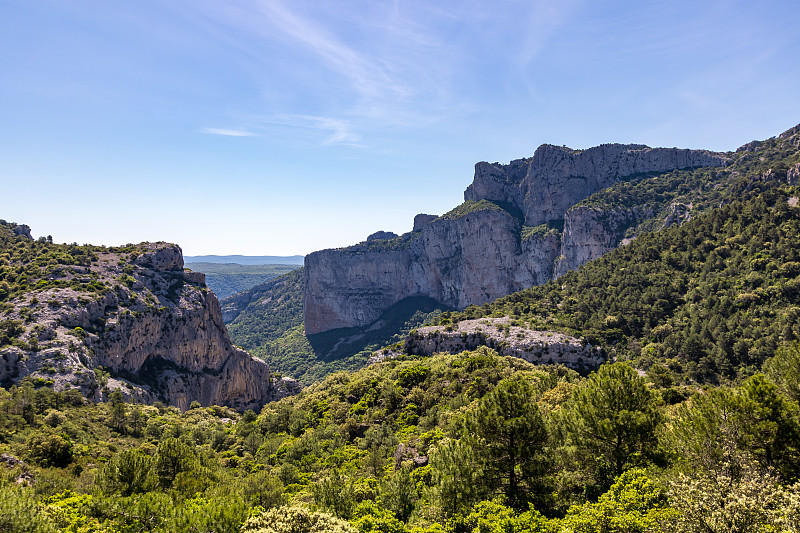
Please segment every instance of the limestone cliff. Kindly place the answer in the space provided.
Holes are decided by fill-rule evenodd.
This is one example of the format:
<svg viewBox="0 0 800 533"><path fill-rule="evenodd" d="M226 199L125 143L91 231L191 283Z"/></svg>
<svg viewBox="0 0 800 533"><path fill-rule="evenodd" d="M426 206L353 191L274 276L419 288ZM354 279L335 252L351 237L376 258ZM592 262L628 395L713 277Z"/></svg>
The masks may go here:
<svg viewBox="0 0 800 533"><path fill-rule="evenodd" d="M453 308L462 308L471 304L481 304L549 279L557 252L557 240L552 236L537 236L521 241L519 220L500 209L485 208L473 211L463 216L442 217L423 226L421 230L390 241L372 241L344 249L315 252L306 258L304 304L306 334L312 334L333 329L373 324L388 307L410 297L427 297Z"/></svg>
<svg viewBox="0 0 800 533"><path fill-rule="evenodd" d="M652 148L642 145L605 144L584 150L578 150L550 145L541 145L532 158L513 161L508 165L492 164L483 162L476 164L474 181L464 193L465 200L476 200L484 199L504 204L509 204L522 213L525 225L534 226L553 220L562 218L568 209L590 195L615 183L621 179L635 175L689 168L725 166L727 159L719 154L706 151L671 148Z"/></svg>
<svg viewBox="0 0 800 533"><path fill-rule="evenodd" d="M396 237L390 234L374 234L364 243L346 248L316 252L306 257L304 276L304 309L306 334L314 334L334 329L371 325L385 310L406 298L424 296L453 308L479 305L533 285L541 284L597 257L619 245L627 228L651 213L646 206L603 209L578 204L587 197L624 179L629 180L678 169L725 166L729 158L709 151L655 148L638 145L608 144L582 151L543 144L531 158L513 161L507 165L477 163L473 182L464 193L465 203L444 216L417 215L412 232Z"/></svg>
<svg viewBox="0 0 800 533"><path fill-rule="evenodd" d="M127 248L125 252L114 251L98 252L91 264L51 269L51 283L42 284L44 289L27 293L12 300L3 318L21 323L24 331L13 345L0 348L0 382L9 383L28 376L52 383L56 389L78 387L89 398L102 400L115 388L142 401L161 400L186 410L193 400L205 405L227 405L240 410L259 407L290 392L294 384L273 380L267 365L232 345L223 323L219 302L214 294L206 288L203 274L184 271L180 247L159 242Z"/></svg>
<svg viewBox="0 0 800 533"><path fill-rule="evenodd" d="M608 210L583 206L578 206L566 212L564 219L564 229L561 239L561 254L556 262L554 270L554 277L559 277L571 270L575 269L615 248L620 244L625 230L642 217L638 209L622 209Z"/></svg>

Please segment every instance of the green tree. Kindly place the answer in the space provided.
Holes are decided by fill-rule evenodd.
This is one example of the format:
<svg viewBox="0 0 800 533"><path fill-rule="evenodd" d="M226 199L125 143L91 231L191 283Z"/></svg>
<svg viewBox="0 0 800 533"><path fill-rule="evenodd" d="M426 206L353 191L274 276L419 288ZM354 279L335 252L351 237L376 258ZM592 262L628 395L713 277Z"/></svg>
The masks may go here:
<svg viewBox="0 0 800 533"><path fill-rule="evenodd" d="M477 459L474 448L462 440L456 440L446 439L435 446L432 451L430 460L432 475L431 499L434 503L438 514L445 518L465 513L475 502L479 500L484 490L480 482L484 470Z"/></svg>
<svg viewBox="0 0 800 533"><path fill-rule="evenodd" d="M113 429L120 433L125 433L127 418L127 410L122 393L117 389L110 394L109 399L111 408L109 425Z"/></svg>
<svg viewBox="0 0 800 533"><path fill-rule="evenodd" d="M130 411L128 418L128 424L131 429L131 434L135 437L141 437L146 426L147 421L141 410L138 406L133 406Z"/></svg>
<svg viewBox="0 0 800 533"><path fill-rule="evenodd" d="M789 401L778 391L777 387L762 375L754 375L737 389L721 388L693 396L689 402L677 411L669 437L678 456L684 460L689 469L716 471L720 465L730 461L734 454L745 453L760 464L761 468L773 468L787 481L794 481L800 473L800 424L797 404Z"/></svg>
<svg viewBox="0 0 800 533"><path fill-rule="evenodd" d="M352 523L359 533L406 533L405 525L390 511L382 507L369 499L360 503L355 509Z"/></svg>
<svg viewBox="0 0 800 533"><path fill-rule="evenodd" d="M378 478L382 477L384 468L389 456L394 450L398 442L397 438L392 431L388 424L381 424L383 425L370 427L365 433L364 438L360 441L360 446L367 451L366 462L374 477Z"/></svg>
<svg viewBox="0 0 800 533"><path fill-rule="evenodd" d="M765 373L773 382L777 384L783 393L789 398L796 402L800 402L800 342L796 342L789 345L783 346L778 349L773 357L766 361L763 368Z"/></svg>
<svg viewBox="0 0 800 533"><path fill-rule="evenodd" d="M42 466L64 467L72 461L73 455L73 446L69 436L43 431L34 434L27 440L28 455L34 462Z"/></svg>
<svg viewBox="0 0 800 533"><path fill-rule="evenodd" d="M415 480L412 477L410 469L406 467L402 467L387 475L381 483L381 503L389 510L394 513L395 517L401 521L406 522L414 509L415 504L418 499Z"/></svg>
<svg viewBox="0 0 800 533"><path fill-rule="evenodd" d="M516 514L513 509L508 507L497 501L482 501L475 505L467 516L457 517L449 523L449 529L456 532L475 533L541 533L553 531L549 521L538 512L534 510Z"/></svg>
<svg viewBox="0 0 800 533"><path fill-rule="evenodd" d="M124 496L147 492L155 488L158 481L152 469L154 461L152 457L138 449L129 449L118 453L112 457L110 461L103 466L98 473L96 482L105 492L117 492Z"/></svg>
<svg viewBox="0 0 800 533"><path fill-rule="evenodd" d="M662 525L675 519L678 515L677 511L669 507L666 496L648 477L644 470L634 468L623 473L610 488L608 492L604 493L595 504L590 502L570 507L565 518L561 520L559 530L577 533L633 533L658 532L662 531Z"/></svg>
<svg viewBox="0 0 800 533"><path fill-rule="evenodd" d="M797 403L788 401L778 390L777 386L768 380L763 375L759 374L748 379L740 388L737 414L740 419L740 447L752 453L765 468L774 468L785 481L796 481L800 473L800 416Z"/></svg>
<svg viewBox="0 0 800 533"><path fill-rule="evenodd" d="M104 531L137 532L200 532L239 533L248 513L248 508L242 498L234 491L211 491L202 496L197 495L189 498L176 498L172 495L157 491L153 491L128 497L109 496L96 500L91 507L92 514L104 519Z"/></svg>
<svg viewBox="0 0 800 533"><path fill-rule="evenodd" d="M351 517L353 508L356 503L353 496L353 486L349 479L343 475L338 469L333 469L330 474L314 483L311 488L315 503L320 507L330 511L340 518L348 519Z"/></svg>
<svg viewBox="0 0 800 533"><path fill-rule="evenodd" d="M594 478L601 488L610 486L611 482L628 468L641 463L653 453L657 444L656 431L662 419L656 408L656 397L647 387L645 380L631 367L623 363L603 364L584 384L575 391L571 400L567 403L564 418L565 435L577 448L581 460L594 470Z"/></svg>
<svg viewBox="0 0 800 533"><path fill-rule="evenodd" d="M528 382L520 380L501 380L494 390L480 400L475 410L469 414L466 420L466 437L472 444L477 454L483 457L485 482L491 487L497 487L503 492L512 506L518 508L525 507L530 497L541 492L542 478L547 469L547 462L542 449L548 441L548 434L543 417L535 401L535 392Z"/></svg>
<svg viewBox="0 0 800 533"><path fill-rule="evenodd" d="M162 487L169 488L175 479L181 472L185 472L193 470L196 465L196 457L194 453L188 445L178 439L173 437L169 437L161 441L158 446L154 466L154 471Z"/></svg>
<svg viewBox="0 0 800 533"><path fill-rule="evenodd" d="M254 473L246 477L242 480L243 488L243 494L248 498L252 505L257 505L264 509L267 509L281 505L285 503L285 497L283 496L284 486L280 479L264 470Z"/></svg>
<svg viewBox="0 0 800 533"><path fill-rule="evenodd" d="M55 533L57 529L43 509L36 501L32 489L10 485L0 485L0 531L11 533Z"/></svg>

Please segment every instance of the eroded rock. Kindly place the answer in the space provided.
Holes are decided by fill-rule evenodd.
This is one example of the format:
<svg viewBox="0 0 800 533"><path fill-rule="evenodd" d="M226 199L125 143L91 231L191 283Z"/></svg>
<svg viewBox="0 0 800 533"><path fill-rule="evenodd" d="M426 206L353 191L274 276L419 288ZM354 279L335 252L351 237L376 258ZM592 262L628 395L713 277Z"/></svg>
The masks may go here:
<svg viewBox="0 0 800 533"><path fill-rule="evenodd" d="M0 382L11 383L28 376L50 382L57 391L77 387L90 399L105 400L112 390L118 389L127 397L149 402L160 400L186 410L195 399L203 405L226 405L239 410L257 409L268 402L296 392L296 386L273 378L266 363L233 346L224 325L218 299L205 285L202 273L184 272L181 249L171 243L141 244L135 252L128 254L98 253L98 260L89 267L74 267L64 271L63 279L103 285L101 292L87 292L77 288L51 288L35 293L35 299L24 296L10 302L15 308L5 317L15 320L30 312L35 324L20 336L20 346L8 346L0 350Z"/></svg>

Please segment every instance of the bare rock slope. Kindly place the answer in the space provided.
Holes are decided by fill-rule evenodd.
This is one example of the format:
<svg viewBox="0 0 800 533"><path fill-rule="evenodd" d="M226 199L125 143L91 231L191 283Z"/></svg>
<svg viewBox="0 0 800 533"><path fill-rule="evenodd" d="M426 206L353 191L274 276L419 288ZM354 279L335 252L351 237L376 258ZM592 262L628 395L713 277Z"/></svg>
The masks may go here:
<svg viewBox="0 0 800 533"><path fill-rule="evenodd" d="M259 407L294 391L294 383L273 379L266 364L231 344L216 296L206 288L204 274L184 271L181 249L175 245L160 243L139 245L129 252L99 252L89 265L52 268L49 281L42 290L28 292L12 300L1 318L21 325L23 331L12 345L0 348L0 382L8 384L27 377L50 383L57 389L78 388L89 398L101 401L115 388L142 401L161 400L186 410L193 400L205 405L227 405L240 410Z"/></svg>
<svg viewBox="0 0 800 533"><path fill-rule="evenodd" d="M454 308L480 305L505 295L545 282L602 255L620 244L622 232L646 210L646 206L602 212L587 206L573 207L594 193L631 176L689 168L724 166L729 159L720 154L698 150L651 148L640 145L607 144L582 151L543 144L531 158L513 161L507 165L477 163L474 180L464 193L465 203L443 216L417 215L413 231L398 237L372 238L355 246L312 253L305 258L304 310L307 335L340 328L371 325L388 308L406 298L424 296Z"/></svg>
<svg viewBox="0 0 800 533"><path fill-rule="evenodd" d="M558 332L531 330L508 317L465 320L449 326L426 326L413 331L405 338L405 352L417 355L430 355L440 352L460 353L465 350L474 350L480 346L487 346L496 350L499 354L521 358L529 362L544 364L563 364L577 370L582 370L597 367L607 359L605 351L601 348L582 343L579 339Z"/></svg>

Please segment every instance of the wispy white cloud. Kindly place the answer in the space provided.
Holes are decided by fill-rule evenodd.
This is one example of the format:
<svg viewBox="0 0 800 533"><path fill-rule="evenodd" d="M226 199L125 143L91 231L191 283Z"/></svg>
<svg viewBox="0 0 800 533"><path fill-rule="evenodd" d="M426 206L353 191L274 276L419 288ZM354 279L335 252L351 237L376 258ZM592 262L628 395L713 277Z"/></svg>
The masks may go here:
<svg viewBox="0 0 800 533"><path fill-rule="evenodd" d="M528 61L541 52L546 42L565 22L579 0L564 0L562 10L547 0L517 0L491 7L481 0L467 0L442 4L379 2L352 4L315 2L304 0L247 0L233 4L199 0L198 4L218 28L228 27L228 40L241 51L248 70L262 83L264 103L276 115L292 115L318 129L331 131L325 144L359 144L366 132L389 128L416 128L452 117L462 117L483 106L487 90L502 98L504 87L518 83ZM263 114L263 108L252 114Z"/></svg>
<svg viewBox="0 0 800 533"><path fill-rule="evenodd" d="M328 117L305 115L289 115L285 114L262 120L262 123L281 126L292 129L307 130L323 132L323 138L320 143L326 145L341 145L357 147L366 147L361 143L362 137L354 131L352 125L347 121Z"/></svg>
<svg viewBox="0 0 800 533"><path fill-rule="evenodd" d="M211 128L206 127L199 129L202 133L225 136L238 137L251 137L256 135L255 133L245 130L237 129Z"/></svg>
<svg viewBox="0 0 800 533"><path fill-rule="evenodd" d="M352 86L358 93L367 98L385 98L389 96L402 97L407 91L404 80L392 76L387 68L369 56L369 51L361 51L347 44L333 32L312 20L294 12L280 2L270 0L266 1L262 0L259 4L260 9L271 24L270 31L280 31L321 59L327 64L329 68L350 80Z"/></svg>

